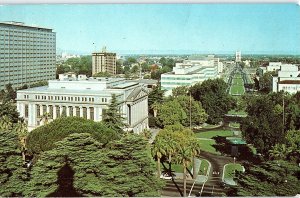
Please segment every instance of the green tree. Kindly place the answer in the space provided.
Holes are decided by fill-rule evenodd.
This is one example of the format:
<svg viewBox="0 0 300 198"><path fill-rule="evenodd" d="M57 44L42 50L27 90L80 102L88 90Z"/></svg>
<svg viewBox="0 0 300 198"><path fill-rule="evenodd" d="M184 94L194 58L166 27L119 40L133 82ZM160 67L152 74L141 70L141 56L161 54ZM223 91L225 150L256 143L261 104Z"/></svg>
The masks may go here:
<svg viewBox="0 0 300 198"><path fill-rule="evenodd" d="M26 144L28 134L30 133L28 133L27 124L23 121L18 121L18 123L14 125L13 132L15 132L17 134L21 151L22 155L22 158L25 163L26 158L25 153L26 155L27 146L27 142Z"/></svg>
<svg viewBox="0 0 300 198"><path fill-rule="evenodd" d="M110 102L109 107L103 116L103 122L110 128L121 133L123 132L123 129L125 125L124 120L124 119L121 113L120 114L119 106L116 95L114 94L112 94L111 104Z"/></svg>
<svg viewBox="0 0 300 198"><path fill-rule="evenodd" d="M187 96L189 92L189 87L187 86L180 86L178 87L177 87L173 89L172 90L172 96L174 97L183 96Z"/></svg>
<svg viewBox="0 0 300 198"><path fill-rule="evenodd" d="M32 179L28 185L27 196L55 196L60 197L62 193L71 191L73 195L90 196L102 196L106 197L119 196L128 196L132 197L137 196L159 196L158 192L161 188L162 184L153 174L155 170L154 162L151 158L150 151L146 141L140 136L132 134L123 137L119 140L112 142L104 147L89 134L85 133L73 134L56 143L56 147L49 151L44 152L41 157L34 166L32 170ZM67 177L63 177L64 175L65 167L69 167L73 173ZM42 178L38 178L42 173L46 176ZM62 186L60 180L65 181Z"/></svg>
<svg viewBox="0 0 300 198"><path fill-rule="evenodd" d="M235 102L234 100L226 91L228 85L221 79L217 78L219 79L209 79L204 81L200 84L201 83L198 83L191 87L190 90L193 97L196 101L200 101L205 111L209 116L207 122L210 123L215 124L223 120L223 117L227 112L235 107Z"/></svg>
<svg viewBox="0 0 300 198"><path fill-rule="evenodd" d="M163 103L164 97L163 99L165 91L163 90L161 90L161 88L160 84L157 84L149 94L148 97L148 104L149 110L150 110L154 111L153 107L158 107L155 105L153 106L154 103L161 104Z"/></svg>
<svg viewBox="0 0 300 198"><path fill-rule="evenodd" d="M269 93L271 90L272 82L272 78L275 73L276 72L266 72L266 74L265 72L261 78L260 76L259 83L260 90L266 93Z"/></svg>
<svg viewBox="0 0 300 198"><path fill-rule="evenodd" d="M299 179L300 169L298 165L284 161L277 160L275 161L271 161L265 162L260 165L256 165L252 167L246 167L245 173L238 174L238 186L235 190L234 194L229 196L273 196L294 196L300 193L300 181Z"/></svg>
<svg viewBox="0 0 300 198"><path fill-rule="evenodd" d="M46 125L44 125L35 129L30 132L27 138L27 145L29 153L40 154L41 152L50 150L55 148L55 143L62 140L69 135L75 133L90 133L95 139L101 143L106 144L111 141L120 137L116 132L111 129L107 128L103 123L99 122L95 122L91 120L87 120L83 118L75 117L61 117L63 118L56 119Z"/></svg>
<svg viewBox="0 0 300 198"><path fill-rule="evenodd" d="M166 151L164 150L165 144L164 146L165 142L159 139L158 139L156 140L155 140L152 146L152 154L155 158L156 156L157 162L157 174L158 178L160 178L161 172L161 170L160 165L162 156L165 155Z"/></svg>
<svg viewBox="0 0 300 198"><path fill-rule="evenodd" d="M271 153L269 154L271 158L278 160L279 159L283 160L287 159L287 158L292 151L291 149L284 144L275 144L269 152Z"/></svg>
<svg viewBox="0 0 300 198"><path fill-rule="evenodd" d="M5 116L0 117L0 130L8 130L12 129L12 125L13 125L10 119L7 115L3 115Z"/></svg>
<svg viewBox="0 0 300 198"><path fill-rule="evenodd" d="M157 117L162 126L171 125L173 125L178 123L183 124L184 122L187 118L187 116L184 110L181 106L179 102L175 101L168 101L163 103L158 111L158 115ZM175 110L177 111L174 111Z"/></svg>
<svg viewBox="0 0 300 198"><path fill-rule="evenodd" d="M248 101L248 104L246 109L248 116L242 121L241 126L242 134L246 141L254 145L258 152L267 156L269 152L275 144L280 143L284 143L285 133L282 117L282 113L280 113L280 109L276 109L275 107L282 103L282 93L273 93L275 94L264 95L253 97Z"/></svg>
<svg viewBox="0 0 300 198"><path fill-rule="evenodd" d="M23 169L23 163L21 155L21 152L17 136L14 132L10 131L6 131L0 130L0 197L20 197L24 195L23 192L25 188L26 181L28 180L25 167Z"/></svg>
<svg viewBox="0 0 300 198"><path fill-rule="evenodd" d="M192 97L186 96L179 96L175 98L174 101L177 101L183 109L187 117L182 123L185 126L190 126L190 124L193 126L202 124L203 123L207 120L208 116L205 111L202 107L201 103L199 101L195 101ZM190 115L191 112L191 117ZM190 122L191 120L191 124Z"/></svg>
<svg viewBox="0 0 300 198"><path fill-rule="evenodd" d="M16 106L13 102L9 101L5 102L1 103L3 104L0 103L0 117L7 116L12 123L17 123L19 119L19 114L17 110Z"/></svg>

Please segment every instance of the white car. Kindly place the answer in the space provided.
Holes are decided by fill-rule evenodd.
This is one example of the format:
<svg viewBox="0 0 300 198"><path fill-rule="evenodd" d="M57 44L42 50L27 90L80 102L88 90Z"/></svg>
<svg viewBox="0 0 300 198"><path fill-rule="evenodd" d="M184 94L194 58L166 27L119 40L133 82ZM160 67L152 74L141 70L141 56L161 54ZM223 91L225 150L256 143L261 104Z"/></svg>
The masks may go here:
<svg viewBox="0 0 300 198"><path fill-rule="evenodd" d="M170 180L173 178L166 173L162 173L164 174L161 174L160 178L163 179Z"/></svg>

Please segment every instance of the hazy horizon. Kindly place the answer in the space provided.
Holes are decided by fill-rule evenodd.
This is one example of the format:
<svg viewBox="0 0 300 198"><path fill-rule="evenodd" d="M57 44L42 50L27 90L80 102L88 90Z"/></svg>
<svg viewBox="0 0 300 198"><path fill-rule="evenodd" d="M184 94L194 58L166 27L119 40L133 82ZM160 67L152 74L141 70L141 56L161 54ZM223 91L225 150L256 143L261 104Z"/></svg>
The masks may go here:
<svg viewBox="0 0 300 198"><path fill-rule="evenodd" d="M58 50L80 54L90 54L95 51L100 51L104 45L108 50L120 54L167 54L171 53L180 54L202 53L209 54L230 54L240 49L243 54L281 54L300 55L300 12L298 4L87 4L51 5L8 5L0 6L0 21L19 21L29 25L33 24L44 27L52 28L56 33Z"/></svg>

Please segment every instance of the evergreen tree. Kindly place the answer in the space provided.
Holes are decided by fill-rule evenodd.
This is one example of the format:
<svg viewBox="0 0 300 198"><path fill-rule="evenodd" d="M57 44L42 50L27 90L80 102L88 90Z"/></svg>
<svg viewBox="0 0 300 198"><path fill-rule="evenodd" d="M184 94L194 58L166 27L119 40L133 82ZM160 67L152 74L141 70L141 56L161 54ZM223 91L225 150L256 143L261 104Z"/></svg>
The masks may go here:
<svg viewBox="0 0 300 198"><path fill-rule="evenodd" d="M23 196L23 193L27 179L26 169L23 167L23 163L19 144L17 135L11 131L4 131L0 130L0 196L2 197Z"/></svg>
<svg viewBox="0 0 300 198"><path fill-rule="evenodd" d="M103 121L106 125L107 126L112 129L119 132L123 132L123 129L125 125L124 122L124 117L123 119L121 112L120 114L119 106L116 95L112 93L112 97L111 102L108 108L103 116Z"/></svg>

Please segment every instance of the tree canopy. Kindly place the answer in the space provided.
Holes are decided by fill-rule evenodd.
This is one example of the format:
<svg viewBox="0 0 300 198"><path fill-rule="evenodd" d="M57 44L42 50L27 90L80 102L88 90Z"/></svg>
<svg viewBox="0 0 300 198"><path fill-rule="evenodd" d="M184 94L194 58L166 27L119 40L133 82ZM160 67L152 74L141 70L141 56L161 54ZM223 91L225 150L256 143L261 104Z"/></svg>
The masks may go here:
<svg viewBox="0 0 300 198"><path fill-rule="evenodd" d="M252 167L248 167L245 172L238 175L238 186L235 190L234 196L294 196L300 193L300 169L298 165L294 163L290 163L286 161L278 160L280 161L273 161L265 162L260 165L256 165Z"/></svg>
<svg viewBox="0 0 300 198"><path fill-rule="evenodd" d="M54 148L56 142L61 140L71 134L76 133L90 133L95 139L101 143L106 144L110 141L119 138L119 135L114 130L110 129L100 122L95 122L91 120L87 120L83 118L73 117L63 117L50 122L50 123L37 128L30 132L28 137L27 142L28 149L30 153L38 154L44 151L50 150Z"/></svg>
<svg viewBox="0 0 300 198"><path fill-rule="evenodd" d="M158 191L163 184L153 175L155 169L152 161L147 143L141 136L131 134L123 137L119 140L110 143L104 147L98 141L93 138L91 134L83 133L78 134L74 133L65 138L61 141L57 142L54 149L44 152L41 157L32 169L32 179L28 184L27 196L60 196L63 191L71 191L73 195L92 196L103 196L107 197L120 196L128 196L132 197L137 196L159 196ZM68 174L63 174L66 166L70 170ZM46 176L40 177L41 174ZM61 179L65 182L60 182Z"/></svg>
<svg viewBox="0 0 300 198"><path fill-rule="evenodd" d="M198 83L191 87L190 90L193 97L196 101L200 101L207 114L209 115L207 122L210 123L215 124L223 120L223 117L227 112L235 107L235 102L234 100L226 91L228 85L224 82L224 80L217 78L219 79L209 79L202 82L203 83Z"/></svg>

